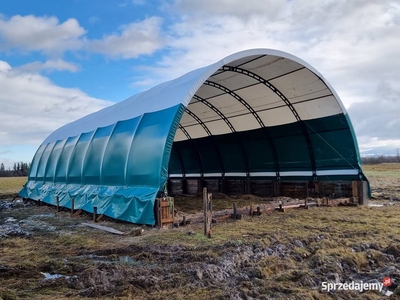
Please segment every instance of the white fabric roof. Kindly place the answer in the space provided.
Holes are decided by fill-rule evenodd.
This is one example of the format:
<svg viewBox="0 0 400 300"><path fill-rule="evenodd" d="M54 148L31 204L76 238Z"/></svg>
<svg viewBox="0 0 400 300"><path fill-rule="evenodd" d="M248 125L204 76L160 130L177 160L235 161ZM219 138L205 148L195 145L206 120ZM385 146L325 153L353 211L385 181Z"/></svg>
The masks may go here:
<svg viewBox="0 0 400 300"><path fill-rule="evenodd" d="M55 131L45 140L44 144L74 136L116 123L117 121L129 119L139 116L147 112L154 112L180 104L186 105L187 109L180 122L181 127L177 130L175 141L186 139L203 137L208 135L204 125L212 135L228 133L234 131L243 131L268 126L280 125L298 121L318 118L347 112L333 89L320 73L301 59L284 52L268 49L254 49L235 53L211 65L190 72L178 78L161 84L113 105L68 124Z"/></svg>

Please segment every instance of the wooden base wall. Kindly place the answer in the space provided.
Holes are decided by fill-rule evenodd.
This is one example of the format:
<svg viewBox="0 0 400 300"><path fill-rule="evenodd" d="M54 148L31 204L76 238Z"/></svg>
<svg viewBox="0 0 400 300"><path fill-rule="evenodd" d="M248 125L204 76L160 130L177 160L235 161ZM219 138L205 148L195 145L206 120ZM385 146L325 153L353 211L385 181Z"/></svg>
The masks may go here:
<svg viewBox="0 0 400 300"><path fill-rule="evenodd" d="M352 197L360 194L354 189L360 186L356 181L321 181L317 182L311 181L280 181L266 180L244 179L174 179L168 179L168 190L173 195L182 194L197 195L201 195L203 187L206 187L210 193L222 193L230 195L238 195L251 194L262 197L284 196L303 199L309 197L315 198L326 197L334 198L347 197Z"/></svg>

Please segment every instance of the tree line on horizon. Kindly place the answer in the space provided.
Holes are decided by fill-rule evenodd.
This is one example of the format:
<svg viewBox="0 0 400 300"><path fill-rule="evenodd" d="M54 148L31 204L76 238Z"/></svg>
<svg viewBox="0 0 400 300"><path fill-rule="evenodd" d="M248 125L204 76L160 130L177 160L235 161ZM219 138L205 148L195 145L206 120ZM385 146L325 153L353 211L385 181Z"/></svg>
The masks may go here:
<svg viewBox="0 0 400 300"><path fill-rule="evenodd" d="M362 163L368 165L374 164L391 163L400 163L400 157L398 156L386 156L380 155L382 156L376 156L362 157Z"/></svg>
<svg viewBox="0 0 400 300"><path fill-rule="evenodd" d="M0 164L0 177L24 177L28 176L31 163L19 162L18 163L14 163L13 169L8 168L6 171L5 167L3 163Z"/></svg>
<svg viewBox="0 0 400 300"><path fill-rule="evenodd" d="M8 168L6 171L4 164L2 162L0 165L0 177L24 177L28 176L31 164L32 163L19 162L18 163L14 163L13 169ZM398 156L385 156L381 155L381 156L362 157L362 163L368 165L372 164L391 163L400 163L400 157Z"/></svg>

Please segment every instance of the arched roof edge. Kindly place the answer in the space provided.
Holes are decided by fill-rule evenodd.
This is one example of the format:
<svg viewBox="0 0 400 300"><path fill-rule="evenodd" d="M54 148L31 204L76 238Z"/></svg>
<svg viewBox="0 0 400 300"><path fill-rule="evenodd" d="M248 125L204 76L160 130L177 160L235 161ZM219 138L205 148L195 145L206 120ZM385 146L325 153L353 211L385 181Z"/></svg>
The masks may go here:
<svg viewBox="0 0 400 300"><path fill-rule="evenodd" d="M87 132L110 125L118 121L134 118L147 113L157 111L181 104L187 107L192 98L205 81L211 77L221 67L234 61L248 56L259 55L271 55L286 58L302 65L319 77L330 90L334 96L344 114L348 114L340 98L334 89L319 71L298 57L286 52L278 50L263 48L240 51L230 55L208 66L196 69L177 78L160 84L148 90L141 92L122 101L67 124L61 127L49 135L42 144L45 144L77 135L83 132ZM126 109L133 107L135 109Z"/></svg>

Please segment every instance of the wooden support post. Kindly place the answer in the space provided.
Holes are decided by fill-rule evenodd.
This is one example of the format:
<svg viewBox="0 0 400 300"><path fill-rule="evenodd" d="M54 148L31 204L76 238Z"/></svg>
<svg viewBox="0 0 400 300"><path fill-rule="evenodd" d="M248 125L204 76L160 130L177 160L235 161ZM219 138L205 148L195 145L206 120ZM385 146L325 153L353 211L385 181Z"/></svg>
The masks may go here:
<svg viewBox="0 0 400 300"><path fill-rule="evenodd" d="M273 187L273 196L275 197L279 197L281 194L280 187L280 183L279 179L278 181L273 180L275 181L272 181Z"/></svg>
<svg viewBox="0 0 400 300"><path fill-rule="evenodd" d="M250 206L250 210L249 215L252 216L253 216L254 211L254 207L252 203Z"/></svg>
<svg viewBox="0 0 400 300"><path fill-rule="evenodd" d="M252 194L251 182L249 176L246 180L246 194Z"/></svg>
<svg viewBox="0 0 400 300"><path fill-rule="evenodd" d="M359 181L358 184L358 188L359 204L362 205L368 205L368 185L367 181Z"/></svg>
<svg viewBox="0 0 400 300"><path fill-rule="evenodd" d="M161 220L161 205L160 200L161 199L157 198L155 200L155 205L154 209L155 213L155 221L157 228L161 228L162 227Z"/></svg>
<svg viewBox="0 0 400 300"><path fill-rule="evenodd" d="M74 212L74 203L75 201L73 197L71 200L71 216L73 216Z"/></svg>
<svg viewBox="0 0 400 300"><path fill-rule="evenodd" d="M186 224L186 216L183 216L182 225L185 226Z"/></svg>
<svg viewBox="0 0 400 300"><path fill-rule="evenodd" d="M57 212L59 212L59 198L57 195L56 200Z"/></svg>
<svg viewBox="0 0 400 300"><path fill-rule="evenodd" d="M308 202L306 197L304 207L306 209L308 209Z"/></svg>
<svg viewBox="0 0 400 300"><path fill-rule="evenodd" d="M93 209L93 221L96 222L97 222L97 206L94 206Z"/></svg>
<svg viewBox="0 0 400 300"><path fill-rule="evenodd" d="M279 201L279 210L280 212L284 212L282 201Z"/></svg>
<svg viewBox="0 0 400 300"><path fill-rule="evenodd" d="M261 210L259 206L257 208L257 213L256 211L258 217L259 216L261 215Z"/></svg>
<svg viewBox="0 0 400 300"><path fill-rule="evenodd" d="M226 191L226 181L225 177L222 177L221 182L220 192L223 193L227 192Z"/></svg>
<svg viewBox="0 0 400 300"><path fill-rule="evenodd" d="M233 219L236 220L237 218L237 204L235 201L233 204Z"/></svg>
<svg viewBox="0 0 400 300"><path fill-rule="evenodd" d="M38 206L41 206L41 199L38 199Z"/></svg>
<svg viewBox="0 0 400 300"><path fill-rule="evenodd" d="M202 190L204 187L204 180L202 179L198 179L197 182L198 188L197 195L201 194Z"/></svg>
<svg viewBox="0 0 400 300"><path fill-rule="evenodd" d="M203 198L204 218L204 235L208 237L209 238L211 238L211 233L212 215L212 203L211 198L212 200L212 194L207 193L207 188L203 188Z"/></svg>
<svg viewBox="0 0 400 300"><path fill-rule="evenodd" d="M184 177L181 181L182 194L188 194L187 183L186 177L185 179Z"/></svg>

